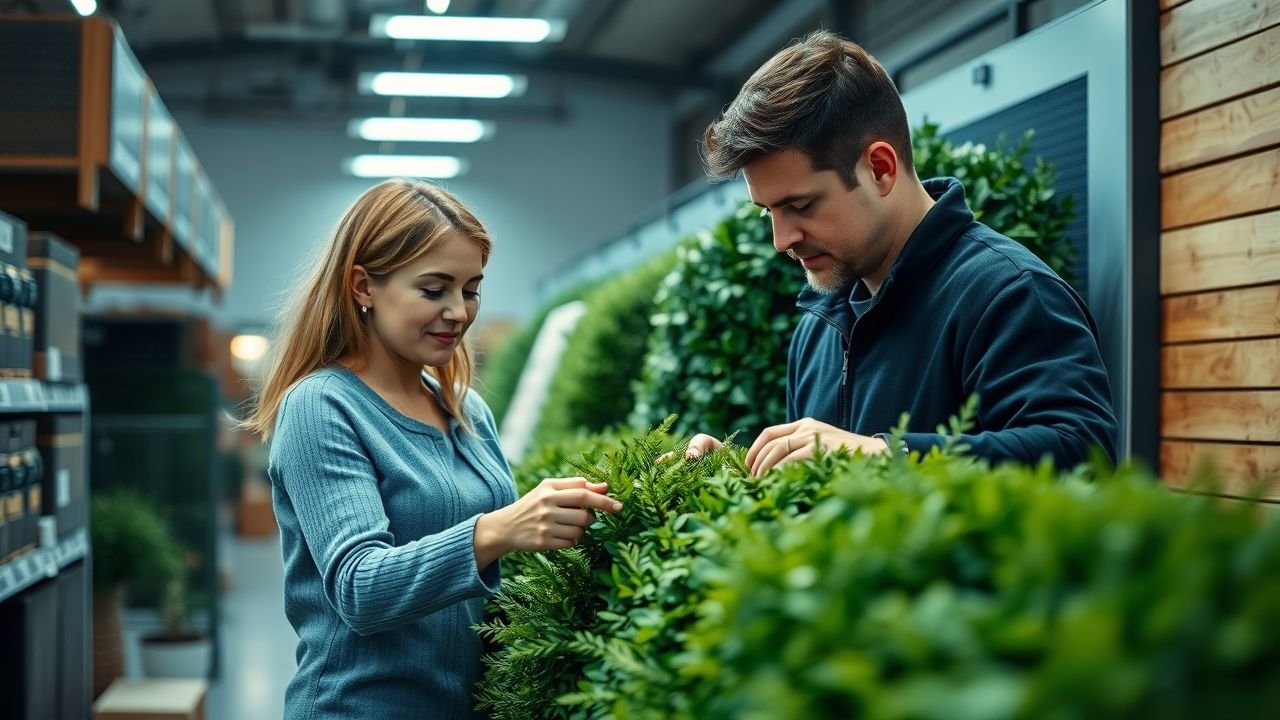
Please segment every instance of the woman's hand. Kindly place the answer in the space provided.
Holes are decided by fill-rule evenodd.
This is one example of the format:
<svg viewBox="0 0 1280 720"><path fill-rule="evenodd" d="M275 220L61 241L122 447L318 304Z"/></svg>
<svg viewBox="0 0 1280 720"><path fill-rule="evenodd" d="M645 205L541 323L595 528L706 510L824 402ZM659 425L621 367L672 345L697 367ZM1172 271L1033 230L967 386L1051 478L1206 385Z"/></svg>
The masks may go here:
<svg viewBox="0 0 1280 720"><path fill-rule="evenodd" d="M707 453L717 451L723 447L723 443L717 439L707 434L699 433L691 439L684 454L684 458L689 460L698 458ZM673 456L675 452L668 452L661 455L656 459L658 463L669 461Z"/></svg>
<svg viewBox="0 0 1280 720"><path fill-rule="evenodd" d="M585 533L585 529L595 522L594 509L613 513L622 509L622 503L606 495L608 488L605 483L590 483L583 478L544 479L538 486L511 505L481 516L476 523L475 542L478 568L484 568L510 550L543 551L573 547Z"/></svg>

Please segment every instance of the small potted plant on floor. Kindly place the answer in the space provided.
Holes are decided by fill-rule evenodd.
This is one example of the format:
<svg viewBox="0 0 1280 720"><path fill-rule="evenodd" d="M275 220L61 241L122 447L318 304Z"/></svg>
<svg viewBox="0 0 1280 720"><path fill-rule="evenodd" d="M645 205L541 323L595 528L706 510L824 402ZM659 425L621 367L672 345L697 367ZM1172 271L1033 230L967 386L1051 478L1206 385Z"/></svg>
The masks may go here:
<svg viewBox="0 0 1280 720"><path fill-rule="evenodd" d="M134 492L116 491L92 497L91 503L91 537L93 564L93 599L94 695L99 695L117 678L121 676L124 668L123 611L127 593L144 594L163 590L182 569L181 555L177 544L154 505Z"/></svg>
<svg viewBox="0 0 1280 720"><path fill-rule="evenodd" d="M141 648L143 671L149 677L178 677L199 678L208 677L212 658L212 641L208 634L193 628L189 621L190 599L187 592L186 573L185 568L170 580L163 597L161 605L164 627L162 631L144 636L141 641Z"/></svg>

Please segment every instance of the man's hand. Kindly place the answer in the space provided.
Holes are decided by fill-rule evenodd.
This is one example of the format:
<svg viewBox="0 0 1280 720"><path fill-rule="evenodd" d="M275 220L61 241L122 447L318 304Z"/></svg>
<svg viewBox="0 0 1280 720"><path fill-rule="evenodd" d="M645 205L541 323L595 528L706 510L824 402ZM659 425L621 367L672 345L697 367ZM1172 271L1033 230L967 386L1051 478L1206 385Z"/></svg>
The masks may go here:
<svg viewBox="0 0 1280 720"><path fill-rule="evenodd" d="M805 418L794 422L766 428L753 443L746 456L746 463L750 468L753 475L757 476L782 463L811 458L818 444L828 451L843 447L851 451L859 449L866 455L888 451L888 446L882 439L854 434L810 418Z"/></svg>

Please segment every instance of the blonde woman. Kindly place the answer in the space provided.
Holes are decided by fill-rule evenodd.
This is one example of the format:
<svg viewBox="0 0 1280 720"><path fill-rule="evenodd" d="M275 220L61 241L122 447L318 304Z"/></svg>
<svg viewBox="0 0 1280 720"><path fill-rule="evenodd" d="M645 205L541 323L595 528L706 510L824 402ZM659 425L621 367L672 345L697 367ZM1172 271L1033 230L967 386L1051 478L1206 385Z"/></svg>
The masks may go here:
<svg viewBox="0 0 1280 720"><path fill-rule="evenodd" d="M247 425L271 440L269 473L284 554L286 615L299 636L297 674L286 691L286 718L464 718L472 715L472 687L480 673L481 642L471 627L482 619L484 599L500 586L499 558L510 550L541 551L572 546L594 520L592 510L615 512L622 507L603 487L578 478L548 480L519 500L499 445L493 416L483 400L468 390L474 365L464 337L479 312L482 273L490 253L490 240L480 222L448 192L426 184L396 179L371 188L346 212L311 277L291 300L271 366Z"/></svg>

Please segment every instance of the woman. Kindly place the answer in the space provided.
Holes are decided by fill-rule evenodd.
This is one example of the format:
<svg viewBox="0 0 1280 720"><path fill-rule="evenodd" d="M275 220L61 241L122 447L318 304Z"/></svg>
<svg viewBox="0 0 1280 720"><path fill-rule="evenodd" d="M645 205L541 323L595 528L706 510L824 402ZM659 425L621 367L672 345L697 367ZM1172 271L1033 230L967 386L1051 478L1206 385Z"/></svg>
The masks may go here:
<svg viewBox="0 0 1280 720"><path fill-rule="evenodd" d="M489 408L469 389L474 365L464 338L479 309L482 272L491 244L480 222L448 192L422 183L391 179L364 193L345 214L314 273L291 302L274 359L247 426L272 439L269 473L284 555L286 614L298 634L298 672L286 691L286 718L460 718L472 715L472 687L480 674L481 642L471 627L482 619L484 600L499 587L499 557L510 550L541 551L572 546L594 520L593 510L616 512L622 505L582 478L546 480L518 501Z"/></svg>

